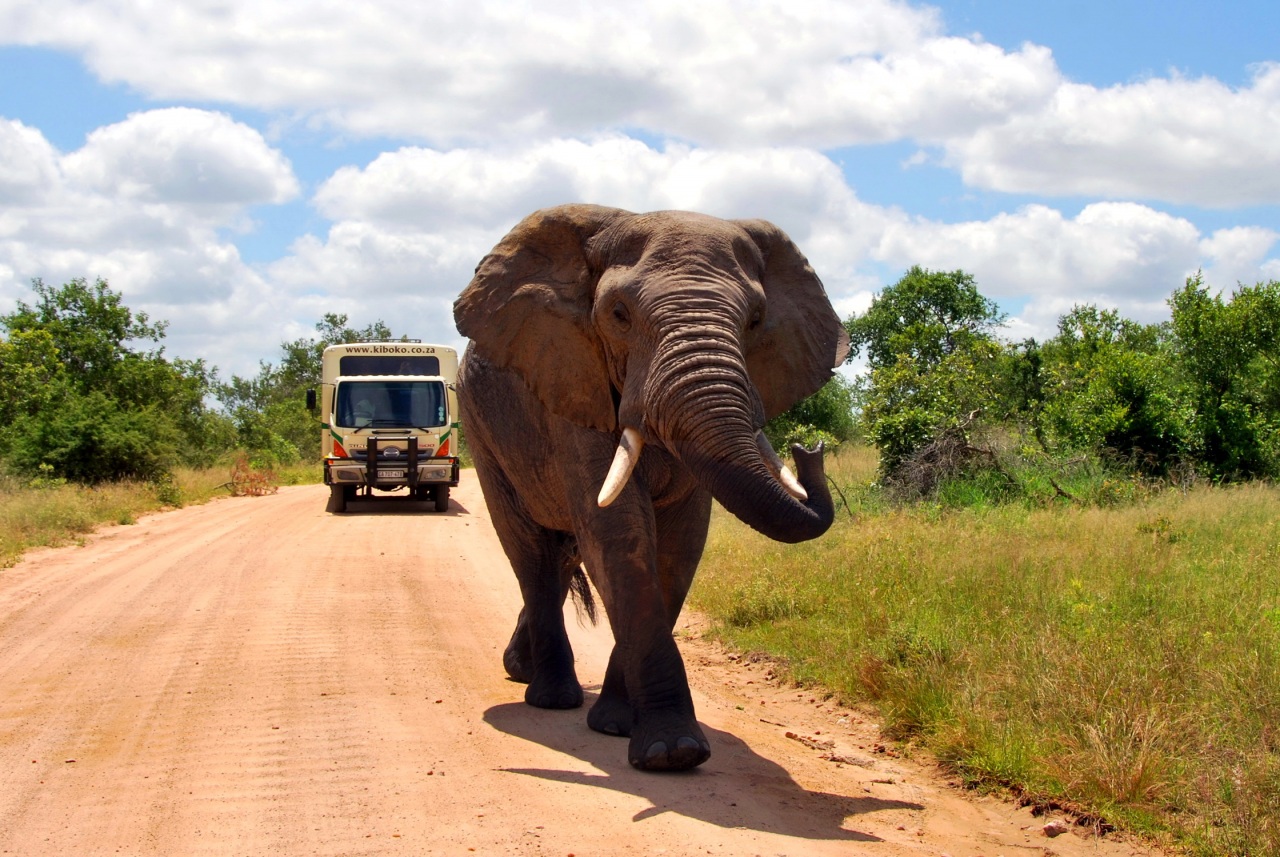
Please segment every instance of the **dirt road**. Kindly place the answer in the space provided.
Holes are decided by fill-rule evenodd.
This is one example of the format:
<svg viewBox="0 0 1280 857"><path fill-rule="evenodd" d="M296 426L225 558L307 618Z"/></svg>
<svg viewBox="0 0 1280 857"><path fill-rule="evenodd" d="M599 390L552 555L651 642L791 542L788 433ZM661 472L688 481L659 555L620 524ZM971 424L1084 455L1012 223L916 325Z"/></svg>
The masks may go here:
<svg viewBox="0 0 1280 857"><path fill-rule="evenodd" d="M327 515L323 486L288 488L270 497L230 499L144 518L137 525L110 528L79 547L39 551L0 574L0 854L419 855L942 855L1127 855L1146 851L1073 832L1049 840L1040 830L1045 820L992 800L971 800L927 768L878 752L874 725L769 680L766 665L736 663L687 628L682 635L700 718L714 746L711 761L688 775L647 775L628 768L624 742L588 731L584 711L545 712L522 705L522 687L505 679L499 660L520 603L474 478L466 474L447 516L354 504L346 516ZM600 682L610 643L607 627L583 628L574 621L570 629L589 703Z"/></svg>

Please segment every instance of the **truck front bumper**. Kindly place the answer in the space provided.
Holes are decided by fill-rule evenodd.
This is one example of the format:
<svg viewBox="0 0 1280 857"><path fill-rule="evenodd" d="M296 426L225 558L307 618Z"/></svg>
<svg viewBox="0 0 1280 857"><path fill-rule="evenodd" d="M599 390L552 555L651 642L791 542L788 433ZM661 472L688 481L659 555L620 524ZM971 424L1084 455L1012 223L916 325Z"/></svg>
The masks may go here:
<svg viewBox="0 0 1280 857"><path fill-rule="evenodd" d="M385 461L375 462L372 466L365 462L349 459L326 459L324 463L324 483L331 485L371 486L378 488L391 488L406 485L413 487L424 485L442 485L457 486L459 482L459 464L456 458L421 459L413 468L406 462L393 463Z"/></svg>

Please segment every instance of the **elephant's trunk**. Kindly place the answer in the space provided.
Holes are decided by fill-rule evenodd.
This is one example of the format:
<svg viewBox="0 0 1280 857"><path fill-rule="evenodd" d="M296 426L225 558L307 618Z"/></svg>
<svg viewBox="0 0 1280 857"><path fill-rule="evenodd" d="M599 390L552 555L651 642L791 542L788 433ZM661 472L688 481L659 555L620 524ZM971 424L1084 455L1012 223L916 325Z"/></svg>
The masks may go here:
<svg viewBox="0 0 1280 857"><path fill-rule="evenodd" d="M793 447L799 485L807 496L803 501L792 495L781 481L773 476L754 444L743 446L735 444L736 449L727 459L712 455L692 444L678 442L674 452L723 506L742 521L768 537L778 541L793 543L815 538L826 532L834 518L834 507L826 482L821 444L812 452L797 446Z"/></svg>
<svg viewBox="0 0 1280 857"><path fill-rule="evenodd" d="M704 328L700 337L659 349L667 360L654 367L647 380L648 426L653 435L689 468L699 482L731 513L764 535L781 542L797 542L819 537L829 528L834 516L834 507L826 483L821 447L811 453L795 447L798 484L785 469L759 430L764 414L748 379L739 345L732 335L708 336ZM681 353L691 355L687 361L680 361Z"/></svg>

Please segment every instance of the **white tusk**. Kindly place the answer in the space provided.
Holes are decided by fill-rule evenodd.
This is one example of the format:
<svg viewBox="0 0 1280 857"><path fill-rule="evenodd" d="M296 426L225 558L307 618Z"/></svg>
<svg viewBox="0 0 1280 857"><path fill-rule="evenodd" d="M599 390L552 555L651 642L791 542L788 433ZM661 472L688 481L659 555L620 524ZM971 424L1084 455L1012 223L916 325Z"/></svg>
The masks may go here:
<svg viewBox="0 0 1280 857"><path fill-rule="evenodd" d="M774 450L762 431L757 433L757 445L763 459L770 470L788 492L794 497L802 502L808 499L807 492Z"/></svg>
<svg viewBox="0 0 1280 857"><path fill-rule="evenodd" d="M627 483L644 447L644 442L640 434L636 429L628 427L624 430L613 460L598 497L598 506L607 507L616 499Z"/></svg>

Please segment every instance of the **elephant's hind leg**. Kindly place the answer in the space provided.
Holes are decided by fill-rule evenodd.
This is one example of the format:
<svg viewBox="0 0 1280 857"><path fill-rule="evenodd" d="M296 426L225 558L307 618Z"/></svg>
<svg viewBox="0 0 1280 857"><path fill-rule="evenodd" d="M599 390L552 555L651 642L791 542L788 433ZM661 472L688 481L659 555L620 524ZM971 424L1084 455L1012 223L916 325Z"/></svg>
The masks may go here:
<svg viewBox="0 0 1280 857"><path fill-rule="evenodd" d="M583 705L584 695L574 667L574 657L564 624L563 607L567 592L564 570L567 561L566 538L563 534L543 530L540 538L518 557L511 556L524 599L524 606L513 637L504 656L504 662L513 678L528 680L524 700L535 707L559 709L575 708Z"/></svg>
<svg viewBox="0 0 1280 857"><path fill-rule="evenodd" d="M516 626L503 655L503 665L509 677L515 681L527 684L533 680L533 659L531 642L525 610L523 608L518 617Z"/></svg>
<svg viewBox="0 0 1280 857"><path fill-rule="evenodd" d="M514 632L503 654L504 667L511 678L528 684L524 699L531 705L543 708L576 708L583 704L584 696L574 668L574 658L565 628L562 608L568 589L567 565L574 554L572 538L568 534L542 527L533 521L506 475L482 443L473 447L479 478L490 509L493 525L518 581L524 601Z"/></svg>

